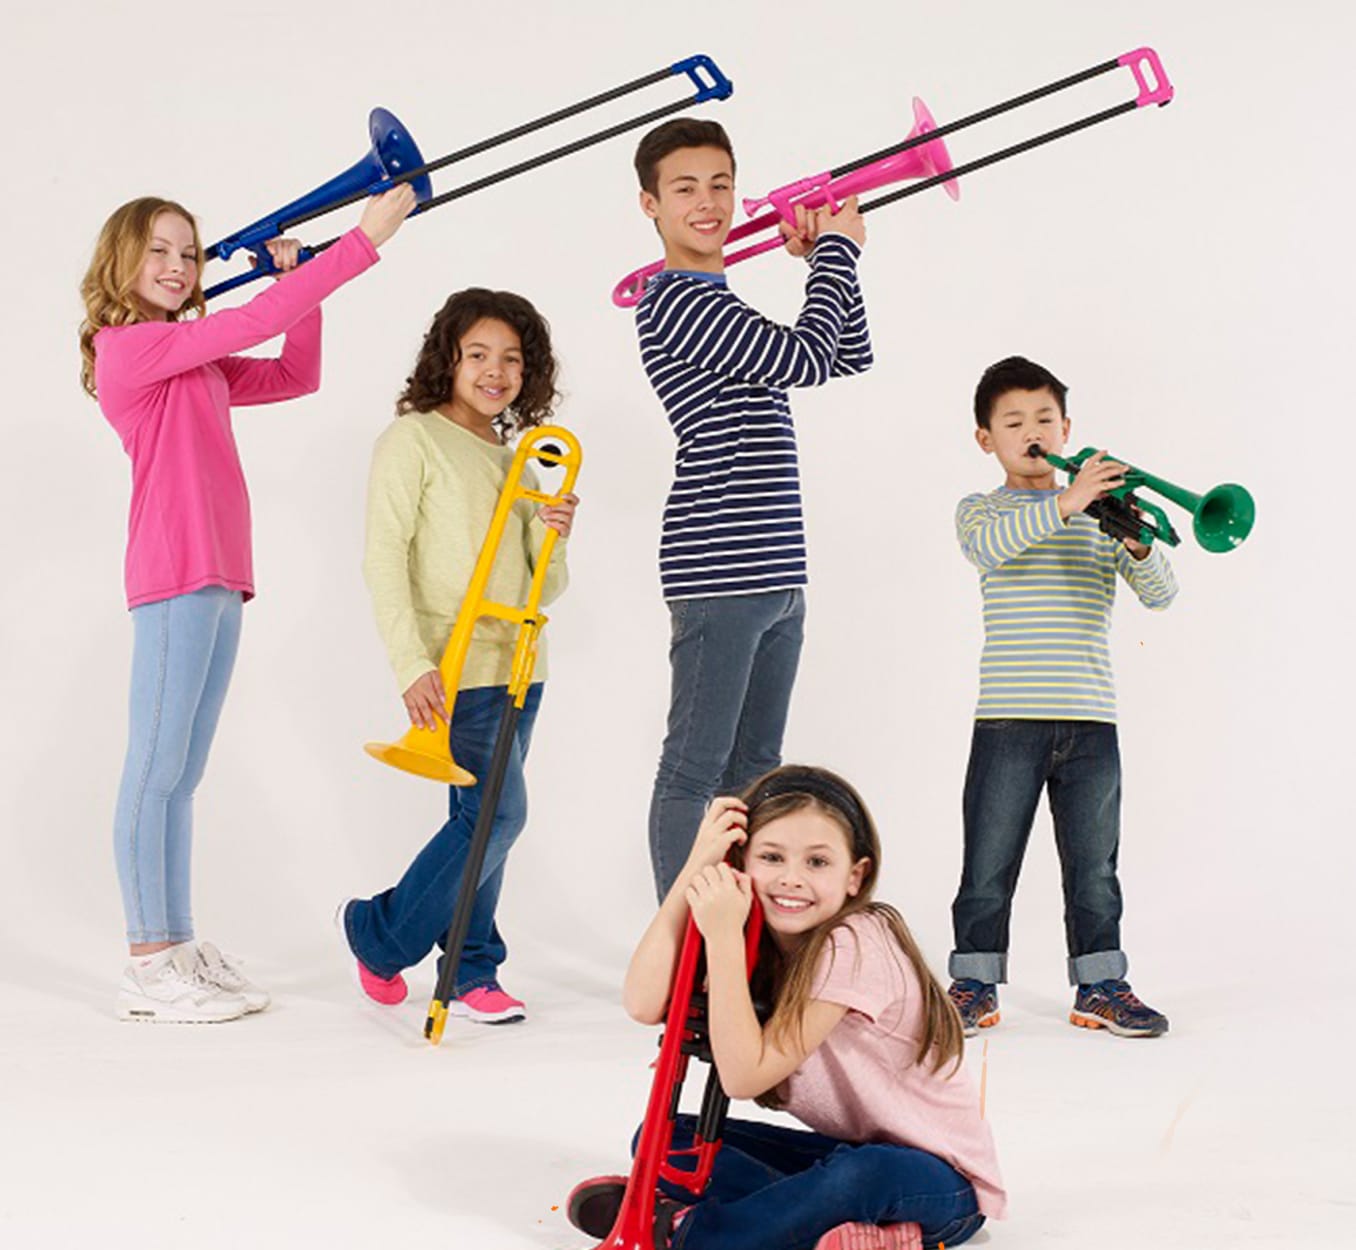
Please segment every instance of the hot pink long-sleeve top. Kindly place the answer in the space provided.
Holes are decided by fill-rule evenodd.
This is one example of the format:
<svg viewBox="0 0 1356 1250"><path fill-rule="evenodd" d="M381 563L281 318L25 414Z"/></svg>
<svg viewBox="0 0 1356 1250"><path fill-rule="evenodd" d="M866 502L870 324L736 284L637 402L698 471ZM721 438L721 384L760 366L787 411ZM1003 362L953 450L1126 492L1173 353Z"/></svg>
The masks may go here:
<svg viewBox="0 0 1356 1250"><path fill-rule="evenodd" d="M95 383L102 412L118 434L133 464L125 573L129 609L217 584L253 597L250 503L231 424L231 406L269 403L311 393L319 387L321 356L321 300L375 263L379 256L365 233L355 227L330 248L276 282L245 305L184 322L153 321L101 329L95 336ZM232 355L286 332L282 355L273 359L253 359Z"/></svg>

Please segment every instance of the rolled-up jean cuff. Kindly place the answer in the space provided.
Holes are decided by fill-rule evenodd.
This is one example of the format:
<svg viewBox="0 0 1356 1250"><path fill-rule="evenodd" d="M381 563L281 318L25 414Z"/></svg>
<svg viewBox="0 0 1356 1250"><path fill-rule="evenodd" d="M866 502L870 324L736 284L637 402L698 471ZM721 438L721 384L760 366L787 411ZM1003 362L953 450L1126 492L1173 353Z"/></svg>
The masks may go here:
<svg viewBox="0 0 1356 1250"><path fill-rule="evenodd" d="M953 980L971 979L991 984L1005 983L1007 979L1007 952L970 952L962 953L953 951L949 957L948 972Z"/></svg>
<svg viewBox="0 0 1356 1250"><path fill-rule="evenodd" d="M1121 950L1112 950L1093 953L1071 958L1068 962L1068 975L1070 985L1091 984L1105 980L1123 980L1128 970L1128 959Z"/></svg>

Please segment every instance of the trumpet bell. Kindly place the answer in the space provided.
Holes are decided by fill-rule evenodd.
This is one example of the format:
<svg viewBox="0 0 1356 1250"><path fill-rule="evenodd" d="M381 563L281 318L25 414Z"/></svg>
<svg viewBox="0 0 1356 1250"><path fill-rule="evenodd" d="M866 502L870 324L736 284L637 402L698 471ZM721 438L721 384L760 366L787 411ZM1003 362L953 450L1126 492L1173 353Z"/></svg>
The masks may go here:
<svg viewBox="0 0 1356 1250"><path fill-rule="evenodd" d="M456 763L451 754L445 726L433 731L413 725L397 743L369 742L364 745L364 750L375 759L406 772L442 783L457 786L475 785L476 777Z"/></svg>
<svg viewBox="0 0 1356 1250"><path fill-rule="evenodd" d="M1208 551L1218 553L1227 552L1243 543L1253 528L1256 510L1253 498L1245 488L1236 484L1228 483L1214 487L1204 495L1193 513L1193 532L1199 544Z"/></svg>

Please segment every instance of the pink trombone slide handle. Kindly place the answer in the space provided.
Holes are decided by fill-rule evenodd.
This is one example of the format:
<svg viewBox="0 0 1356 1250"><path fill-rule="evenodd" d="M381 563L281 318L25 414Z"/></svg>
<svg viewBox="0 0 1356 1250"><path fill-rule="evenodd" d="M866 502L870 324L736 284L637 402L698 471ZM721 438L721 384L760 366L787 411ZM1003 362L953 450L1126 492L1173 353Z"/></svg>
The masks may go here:
<svg viewBox="0 0 1356 1250"><path fill-rule="evenodd" d="M639 303L649 279L664 269L664 261L660 260L630 273L614 286L611 299L616 307L631 308Z"/></svg>
<svg viewBox="0 0 1356 1250"><path fill-rule="evenodd" d="M1140 89L1136 102L1137 107L1143 107L1150 104L1165 105L1174 98L1174 89L1165 72L1158 54L1151 47L1142 47L1118 57L1118 63L1130 67ZM1152 68L1156 86L1151 88L1146 78L1143 67L1145 61Z"/></svg>

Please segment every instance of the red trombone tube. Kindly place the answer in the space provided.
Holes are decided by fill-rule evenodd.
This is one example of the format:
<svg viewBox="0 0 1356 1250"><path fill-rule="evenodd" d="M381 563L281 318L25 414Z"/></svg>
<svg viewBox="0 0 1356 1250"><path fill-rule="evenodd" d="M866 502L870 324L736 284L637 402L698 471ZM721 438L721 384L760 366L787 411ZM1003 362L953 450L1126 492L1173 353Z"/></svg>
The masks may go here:
<svg viewBox="0 0 1356 1250"><path fill-rule="evenodd" d="M699 1133L685 1154L696 1158L693 1170L674 1169L669 1160L675 1118L694 1038L707 1027L692 1003L704 942L690 915L675 971L669 1007L647 1108L623 1200L612 1229L596 1250L656 1250L653 1239L657 1183L662 1177L697 1195L706 1187L720 1146L720 1137L705 1138ZM757 957L763 922L762 907L754 900L746 927L746 970L751 976Z"/></svg>

